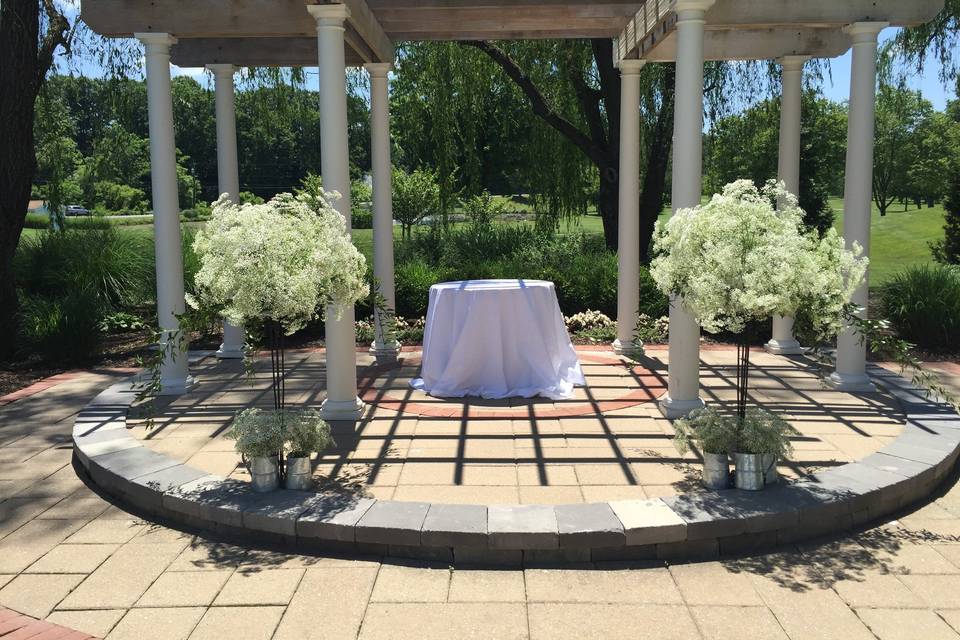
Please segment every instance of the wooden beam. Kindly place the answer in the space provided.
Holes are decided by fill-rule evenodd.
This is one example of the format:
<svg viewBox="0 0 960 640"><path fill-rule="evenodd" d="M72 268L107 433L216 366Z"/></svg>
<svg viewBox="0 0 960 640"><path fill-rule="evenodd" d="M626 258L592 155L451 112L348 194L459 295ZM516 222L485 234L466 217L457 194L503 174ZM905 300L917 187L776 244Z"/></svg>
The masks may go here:
<svg viewBox="0 0 960 640"><path fill-rule="evenodd" d="M789 29L769 29L713 30L705 32L704 47L705 60L768 60L790 55L809 55L813 57L833 58L842 54L850 48L849 36L837 28L811 28ZM676 32L674 31L658 42L643 58L652 62L674 61L676 57Z"/></svg>
<svg viewBox="0 0 960 640"><path fill-rule="evenodd" d="M943 7L945 0L788 0L784 2L772 2L768 0L719 0L706 14L707 26L725 27L830 26L840 26L859 21L873 21L888 22L893 26L911 26L931 21Z"/></svg>
<svg viewBox="0 0 960 640"><path fill-rule="evenodd" d="M325 0L317 4L334 4L341 3L347 6L351 14L349 22L351 31L365 44L361 46L359 42L355 43L355 49L362 53L364 48L373 54L366 62L394 62L394 45L369 7L365 0Z"/></svg>
<svg viewBox="0 0 960 640"><path fill-rule="evenodd" d="M232 64L239 67L259 66L266 67L316 67L318 63L317 41L315 37L299 37L295 38L181 38L176 45L171 46L171 62L182 67L200 67L214 63ZM348 44L345 48L346 66L359 66L367 62Z"/></svg>
<svg viewBox="0 0 960 640"><path fill-rule="evenodd" d="M862 21L888 22L893 26L904 26L920 24L933 19L942 8L945 0L786 0L782 2L767 0L718 0L706 13L706 31L737 32L765 29L839 28L852 23ZM656 54L655 50L668 40L675 22L672 0L647 0L646 4L628 23L617 38L617 59L642 57L665 58L673 53Z"/></svg>
<svg viewBox="0 0 960 640"><path fill-rule="evenodd" d="M352 10L350 28L375 56L393 56L391 40L404 39L443 40L486 38L491 39L607 37L617 35L629 19L643 4L643 0L472 0L465 2L456 0L343 0ZM95 0L83 0L81 17L93 31L106 36L129 37L136 32L166 32L182 38L269 37L302 37L315 35L315 23L307 11L303 0ZM333 0L311 0L328 4Z"/></svg>

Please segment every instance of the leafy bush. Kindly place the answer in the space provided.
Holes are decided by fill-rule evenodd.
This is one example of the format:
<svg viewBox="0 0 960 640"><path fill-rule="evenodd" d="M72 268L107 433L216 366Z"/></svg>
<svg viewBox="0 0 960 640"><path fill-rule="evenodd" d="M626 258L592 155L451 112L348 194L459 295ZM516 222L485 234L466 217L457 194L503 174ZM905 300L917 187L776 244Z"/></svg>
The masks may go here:
<svg viewBox="0 0 960 640"><path fill-rule="evenodd" d="M935 264L911 266L893 276L881 289L881 312L890 322L902 338L928 350L950 349L955 351L960 343L960 267Z"/></svg>
<svg viewBox="0 0 960 640"><path fill-rule="evenodd" d="M14 265L17 282L27 293L50 297L59 297L75 291L88 291L108 306L119 307L136 305L153 296L153 290L146 290L146 285L151 282L153 271L153 249L148 239L137 234L121 233L107 224L105 227L81 230L67 229L61 232L49 232L22 238L15 257Z"/></svg>
<svg viewBox="0 0 960 640"><path fill-rule="evenodd" d="M143 190L123 184L107 181L99 181L94 183L94 196L98 204L102 204L107 211L134 211L142 214L147 208L146 194Z"/></svg>
<svg viewBox="0 0 960 640"><path fill-rule="evenodd" d="M418 317L426 315L429 299L429 288L434 284L451 279L447 277L447 272L444 268L432 266L422 259L413 259L396 265L396 288L397 314L410 317Z"/></svg>
<svg viewBox="0 0 960 640"><path fill-rule="evenodd" d="M353 229L373 229L373 213L369 210L361 208L354 208L351 214L351 225Z"/></svg>
<svg viewBox="0 0 960 640"><path fill-rule="evenodd" d="M441 212L441 206L440 187L436 173L431 171L417 170L409 174L394 167L393 178L393 209L395 219L401 223L404 237L409 237L413 226L428 216L438 216Z"/></svg>
<svg viewBox="0 0 960 640"><path fill-rule="evenodd" d="M105 334L140 331L147 328L148 324L139 316L123 311L118 311L107 315L101 319L98 325L99 330Z"/></svg>
<svg viewBox="0 0 960 640"><path fill-rule="evenodd" d="M102 335L97 325L104 310L103 300L90 288L77 288L58 295L26 295L22 297L19 312L19 343L25 352L40 354L46 358L71 363L82 361L90 356L100 344Z"/></svg>

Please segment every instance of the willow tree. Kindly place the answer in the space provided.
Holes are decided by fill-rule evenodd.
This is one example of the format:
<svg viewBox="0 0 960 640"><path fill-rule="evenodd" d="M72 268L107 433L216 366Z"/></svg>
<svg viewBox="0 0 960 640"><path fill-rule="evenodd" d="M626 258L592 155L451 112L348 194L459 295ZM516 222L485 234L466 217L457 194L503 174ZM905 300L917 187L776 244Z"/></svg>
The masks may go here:
<svg viewBox="0 0 960 640"><path fill-rule="evenodd" d="M501 167L513 185L530 190L537 213L552 221L583 214L594 203L601 217L607 246L617 248L619 172L620 77L613 65L612 40L594 40L433 43L411 43L401 47L394 96L400 158L414 165L430 157L442 180L446 204L461 190L471 193L488 184ZM672 139L673 107L673 65L649 65L642 74L641 120L642 124L643 188L640 205L642 248L648 248L656 216L661 212Z"/></svg>
<svg viewBox="0 0 960 640"><path fill-rule="evenodd" d="M960 75L960 0L945 0L944 7L933 20L924 24L899 30L894 38L884 48L885 53L893 53L893 56L881 56L881 61L888 63L893 59L905 63L904 72L921 71L931 59L940 65L939 75L944 84L957 80ZM890 71L889 63L884 70Z"/></svg>

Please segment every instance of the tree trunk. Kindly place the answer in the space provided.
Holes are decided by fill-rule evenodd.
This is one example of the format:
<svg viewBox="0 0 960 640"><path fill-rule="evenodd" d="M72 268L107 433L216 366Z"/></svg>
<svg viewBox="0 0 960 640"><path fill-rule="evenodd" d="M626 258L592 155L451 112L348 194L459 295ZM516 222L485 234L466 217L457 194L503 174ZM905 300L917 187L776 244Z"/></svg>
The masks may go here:
<svg viewBox="0 0 960 640"><path fill-rule="evenodd" d="M42 0L48 21L46 33L40 35L40 2L36 0L3 0L0 4L0 358L9 357L14 347L18 301L12 266L13 259L23 228L36 166L33 130L36 97L57 48L67 43L69 23L56 9L51 0Z"/></svg>
<svg viewBox="0 0 960 640"><path fill-rule="evenodd" d="M640 218L640 253L642 262L647 263L651 260L651 245L655 224L664 206L664 195L667 171L671 155L673 136L675 81L675 66L668 65L661 81L661 92L662 100L656 123L649 137L647 148L647 164L641 196L639 212Z"/></svg>
<svg viewBox="0 0 960 640"><path fill-rule="evenodd" d="M619 187L620 181L619 168L618 163L607 163L598 167L600 176L598 196L598 212L601 218L603 228L605 243L608 249L616 251L618 247L619 221Z"/></svg>
<svg viewBox="0 0 960 640"><path fill-rule="evenodd" d="M37 43L39 36L39 6L37 0L4 0L0 6L0 229L0 357L8 357L13 350L18 302L12 267L13 258L24 224L36 162L33 134L34 108L37 91Z"/></svg>

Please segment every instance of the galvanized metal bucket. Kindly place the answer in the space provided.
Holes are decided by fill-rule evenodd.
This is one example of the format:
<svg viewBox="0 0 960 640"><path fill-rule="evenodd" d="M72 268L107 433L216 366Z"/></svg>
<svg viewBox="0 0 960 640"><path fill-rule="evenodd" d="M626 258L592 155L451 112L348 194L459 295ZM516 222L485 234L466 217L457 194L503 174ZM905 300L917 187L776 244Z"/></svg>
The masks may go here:
<svg viewBox="0 0 960 640"><path fill-rule="evenodd" d="M754 454L734 453L735 465L735 485L737 489L754 491L763 489L765 482L765 468L762 454Z"/></svg>
<svg viewBox="0 0 960 640"><path fill-rule="evenodd" d="M312 484L312 470L309 457L288 457L286 460L286 468L285 485L286 489L305 491L310 489Z"/></svg>
<svg viewBox="0 0 960 640"><path fill-rule="evenodd" d="M764 479L765 485L770 485L777 484L779 480L779 474L777 466L777 456L774 454L763 454L762 458L764 467Z"/></svg>
<svg viewBox="0 0 960 640"><path fill-rule="evenodd" d="M725 454L703 453L703 460L702 483L704 487L716 490L728 488L730 483L730 463L729 456Z"/></svg>
<svg viewBox="0 0 960 640"><path fill-rule="evenodd" d="M253 490L259 492L267 492L276 490L279 486L278 460L274 457L255 457L250 459L248 467L251 476Z"/></svg>

